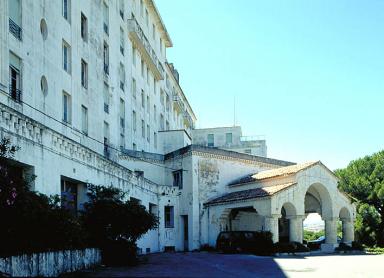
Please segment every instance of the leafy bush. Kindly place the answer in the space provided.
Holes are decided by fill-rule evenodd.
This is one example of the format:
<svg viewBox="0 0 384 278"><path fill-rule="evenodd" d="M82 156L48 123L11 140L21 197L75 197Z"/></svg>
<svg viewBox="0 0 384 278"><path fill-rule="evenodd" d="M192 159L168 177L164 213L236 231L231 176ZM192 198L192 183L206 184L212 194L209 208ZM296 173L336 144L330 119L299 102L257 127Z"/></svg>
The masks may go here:
<svg viewBox="0 0 384 278"><path fill-rule="evenodd" d="M102 249L103 259L104 263L116 265L132 264L136 257L136 241L148 231L157 227L158 219L143 206L136 201L124 201L126 195L119 189L112 187L89 185L88 187L89 191L88 196L90 201L84 204L85 209L82 217L84 226L87 230L91 244ZM121 257L127 259L122 261Z"/></svg>
<svg viewBox="0 0 384 278"><path fill-rule="evenodd" d="M0 232L0 256L5 256L28 253L37 252L66 249L76 249L85 247L85 234L81 224L77 218L69 212L59 206L59 197L50 197L34 192L29 189L29 185L32 180L25 180L18 169L9 165L8 159L13 158L13 156L18 149L16 146L10 146L10 141L4 138L0 143L0 218L2 222Z"/></svg>

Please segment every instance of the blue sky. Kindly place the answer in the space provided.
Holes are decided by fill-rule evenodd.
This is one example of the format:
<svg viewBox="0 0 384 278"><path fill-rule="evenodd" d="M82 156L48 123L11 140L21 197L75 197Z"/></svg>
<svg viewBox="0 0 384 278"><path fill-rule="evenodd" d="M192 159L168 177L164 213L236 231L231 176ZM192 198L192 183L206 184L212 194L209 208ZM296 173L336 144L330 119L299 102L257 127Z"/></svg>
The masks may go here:
<svg viewBox="0 0 384 278"><path fill-rule="evenodd" d="M384 149L384 0L303 0L299 1L247 0L156 0L157 5L175 46L167 51L168 60L174 63L180 74L180 82L198 118L197 127L228 126L233 125L233 102L236 95L237 124L242 126L244 135L266 135L269 157L277 158L299 162L320 160L332 169L344 167L353 159Z"/></svg>

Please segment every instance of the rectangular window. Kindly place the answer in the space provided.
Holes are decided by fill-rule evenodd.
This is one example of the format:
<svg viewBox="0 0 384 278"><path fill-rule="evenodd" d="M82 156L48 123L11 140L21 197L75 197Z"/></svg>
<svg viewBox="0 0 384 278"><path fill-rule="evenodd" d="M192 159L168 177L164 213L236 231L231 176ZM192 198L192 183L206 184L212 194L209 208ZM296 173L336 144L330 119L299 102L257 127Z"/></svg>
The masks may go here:
<svg viewBox="0 0 384 278"><path fill-rule="evenodd" d="M119 111L120 117L120 127L122 131L123 132L124 132L125 126L125 101L122 99L120 99L120 107Z"/></svg>
<svg viewBox="0 0 384 278"><path fill-rule="evenodd" d="M151 126L147 125L147 142L150 142L150 127Z"/></svg>
<svg viewBox="0 0 384 278"><path fill-rule="evenodd" d="M104 41L103 52L104 69L104 73L108 75L109 73L109 47L107 43L105 42Z"/></svg>
<svg viewBox="0 0 384 278"><path fill-rule="evenodd" d="M157 134L158 133L154 132L154 148L157 149Z"/></svg>
<svg viewBox="0 0 384 278"><path fill-rule="evenodd" d="M155 104L154 107L153 116L154 122L157 122L157 108Z"/></svg>
<svg viewBox="0 0 384 278"><path fill-rule="evenodd" d="M136 65L136 50L132 45L132 64L135 65Z"/></svg>
<svg viewBox="0 0 384 278"><path fill-rule="evenodd" d="M66 123L70 123L71 121L71 100L70 95L65 92L63 92L63 121Z"/></svg>
<svg viewBox="0 0 384 278"><path fill-rule="evenodd" d="M232 133L226 133L226 144L232 144Z"/></svg>
<svg viewBox="0 0 384 278"><path fill-rule="evenodd" d="M140 13L141 17L143 17L144 11L144 5L143 0L140 0Z"/></svg>
<svg viewBox="0 0 384 278"><path fill-rule="evenodd" d="M13 1L8 1L9 22L9 30L11 34L15 36L18 40L22 40L22 30L21 26L22 22L22 17L21 0L11 0Z"/></svg>
<svg viewBox="0 0 384 278"><path fill-rule="evenodd" d="M88 109L83 105L82 104L81 109L82 131L84 134L88 134Z"/></svg>
<svg viewBox="0 0 384 278"><path fill-rule="evenodd" d="M87 88L88 86L88 65L82 58L81 63L81 83L84 88Z"/></svg>
<svg viewBox="0 0 384 278"><path fill-rule="evenodd" d="M87 41L88 37L88 27L87 18L82 12L81 14L81 36L84 41Z"/></svg>
<svg viewBox="0 0 384 278"><path fill-rule="evenodd" d="M147 67L146 74L146 79L148 86L150 82L150 74L149 67Z"/></svg>
<svg viewBox="0 0 384 278"><path fill-rule="evenodd" d="M145 138L145 124L144 120L141 120L141 127L142 133L142 137Z"/></svg>
<svg viewBox="0 0 384 278"><path fill-rule="evenodd" d="M124 21L124 1L126 0L119 0L119 12L120 16Z"/></svg>
<svg viewBox="0 0 384 278"><path fill-rule="evenodd" d="M164 107L164 92L161 88L160 91L160 102Z"/></svg>
<svg viewBox="0 0 384 278"><path fill-rule="evenodd" d="M62 44L63 68L66 72L71 73L71 49L68 43L67 43L63 40Z"/></svg>
<svg viewBox="0 0 384 278"><path fill-rule="evenodd" d="M147 96L147 112L149 115L150 111L150 98L151 97Z"/></svg>
<svg viewBox="0 0 384 278"><path fill-rule="evenodd" d="M162 114L160 114L160 130L163 131L164 131L164 115Z"/></svg>
<svg viewBox="0 0 384 278"><path fill-rule="evenodd" d="M123 65L123 64L120 63L119 71L120 79L120 89L123 91L125 91L125 69Z"/></svg>
<svg viewBox="0 0 384 278"><path fill-rule="evenodd" d="M21 66L21 59L17 56L10 52L9 55L9 92L12 99L18 102L22 102L21 95L22 97L21 84L21 70L20 72Z"/></svg>
<svg viewBox="0 0 384 278"><path fill-rule="evenodd" d="M207 143L208 147L214 147L214 134L208 134L207 137L208 145Z"/></svg>
<svg viewBox="0 0 384 278"><path fill-rule="evenodd" d="M136 113L133 109L132 114L132 121L133 131L135 132L137 128L137 120Z"/></svg>
<svg viewBox="0 0 384 278"><path fill-rule="evenodd" d="M160 52L162 55L163 51L163 45L161 37L159 41L160 48Z"/></svg>
<svg viewBox="0 0 384 278"><path fill-rule="evenodd" d="M147 9L145 9L145 19L146 25L148 28L149 24L149 14Z"/></svg>
<svg viewBox="0 0 384 278"><path fill-rule="evenodd" d="M169 131L170 129L170 125L168 121L166 121L166 130Z"/></svg>
<svg viewBox="0 0 384 278"><path fill-rule="evenodd" d="M69 22L70 22L70 0L62 0L62 14L65 19Z"/></svg>
<svg viewBox="0 0 384 278"><path fill-rule="evenodd" d="M166 206L165 205L164 210L165 228L174 228L174 207L172 206Z"/></svg>
<svg viewBox="0 0 384 278"><path fill-rule="evenodd" d="M109 32L109 7L105 4L107 3L103 3L103 27L104 31L108 36Z"/></svg>
<svg viewBox="0 0 384 278"><path fill-rule="evenodd" d="M110 102L109 89L108 85L105 82L104 85L104 111L105 113L109 113L109 106Z"/></svg>
<svg viewBox="0 0 384 278"><path fill-rule="evenodd" d="M122 132L120 135L120 149L124 149L125 147L125 136Z"/></svg>
<svg viewBox="0 0 384 278"><path fill-rule="evenodd" d="M141 74L142 78L144 78L145 72L145 65L143 60L141 60Z"/></svg>
<svg viewBox="0 0 384 278"><path fill-rule="evenodd" d="M173 173L173 186L175 187L179 187L177 188L182 189L183 187L183 171L181 170L177 170L179 171L175 171L171 172Z"/></svg>
<svg viewBox="0 0 384 278"><path fill-rule="evenodd" d="M170 98L168 94L166 94L166 109L169 113L170 109Z"/></svg>
<svg viewBox="0 0 384 278"><path fill-rule="evenodd" d="M124 31L121 27L120 29L120 52L123 56L124 54L125 42L124 38L125 40L124 35Z"/></svg>
<svg viewBox="0 0 384 278"><path fill-rule="evenodd" d="M132 145L133 150L136 151L137 151L137 146L134 142Z"/></svg>
<svg viewBox="0 0 384 278"><path fill-rule="evenodd" d="M145 108L145 99L144 92L142 89L141 96L141 102L142 108Z"/></svg>
<svg viewBox="0 0 384 278"><path fill-rule="evenodd" d="M104 138L104 155L107 157L109 157L109 125L105 120L104 122L103 128Z"/></svg>
<svg viewBox="0 0 384 278"><path fill-rule="evenodd" d="M136 81L133 77L132 79L132 95L135 99L136 97Z"/></svg>
<svg viewBox="0 0 384 278"><path fill-rule="evenodd" d="M156 29L154 24L152 24L152 37L154 41L155 39L156 36L155 35Z"/></svg>

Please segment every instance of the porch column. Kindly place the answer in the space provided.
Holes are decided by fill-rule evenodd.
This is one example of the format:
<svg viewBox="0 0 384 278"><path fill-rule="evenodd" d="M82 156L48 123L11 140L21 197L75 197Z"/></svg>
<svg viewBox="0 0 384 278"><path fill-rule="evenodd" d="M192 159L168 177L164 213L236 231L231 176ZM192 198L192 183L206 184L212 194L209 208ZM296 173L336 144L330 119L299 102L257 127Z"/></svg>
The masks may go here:
<svg viewBox="0 0 384 278"><path fill-rule="evenodd" d="M326 218L325 220L324 218L325 224L325 244L322 244L321 249L321 250L325 252L330 253L334 252L334 248L337 247L337 222L338 218Z"/></svg>
<svg viewBox="0 0 384 278"><path fill-rule="evenodd" d="M347 244L351 244L354 240L354 225L353 221L347 220L342 220L342 233L343 235L342 242Z"/></svg>
<svg viewBox="0 0 384 278"><path fill-rule="evenodd" d="M266 231L270 231L272 234L272 239L274 243L278 242L279 241L278 222L279 217L282 217L279 215L273 215L269 216L265 216L265 229Z"/></svg>
<svg viewBox="0 0 384 278"><path fill-rule="evenodd" d="M302 243L303 241L303 220L305 217L301 215L296 215L298 216L292 216L288 217L289 221L289 241L292 242L298 242Z"/></svg>
<svg viewBox="0 0 384 278"><path fill-rule="evenodd" d="M337 219L333 218L329 218L331 219L325 219L325 243L330 244L337 244Z"/></svg>

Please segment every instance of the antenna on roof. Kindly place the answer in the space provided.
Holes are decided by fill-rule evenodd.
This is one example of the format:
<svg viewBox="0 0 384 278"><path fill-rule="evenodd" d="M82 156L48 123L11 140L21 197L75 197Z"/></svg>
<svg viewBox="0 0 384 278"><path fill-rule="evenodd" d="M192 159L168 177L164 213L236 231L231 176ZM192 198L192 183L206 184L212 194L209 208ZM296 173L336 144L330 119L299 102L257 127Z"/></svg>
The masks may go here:
<svg viewBox="0 0 384 278"><path fill-rule="evenodd" d="M234 100L233 115L233 125L235 128L236 124L236 97L234 94Z"/></svg>

